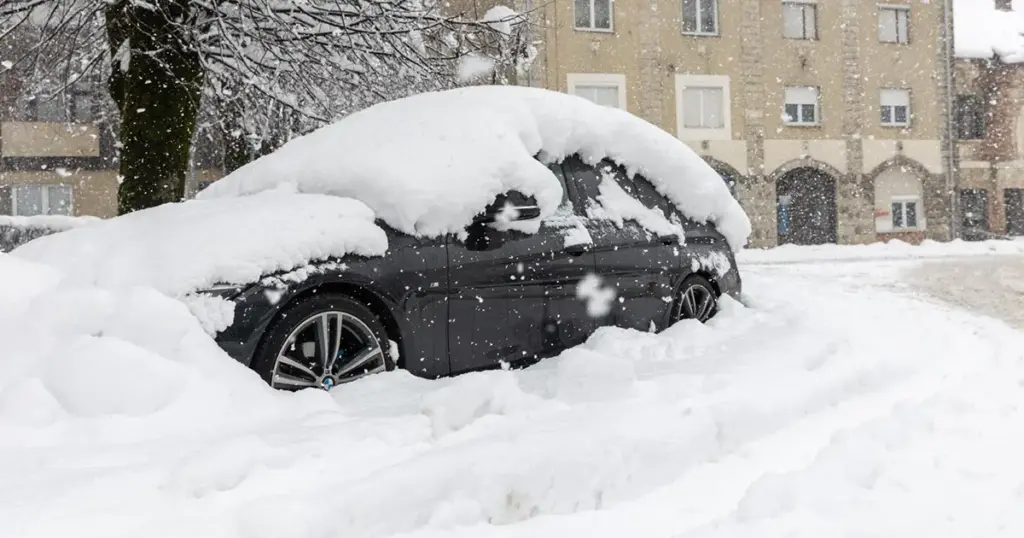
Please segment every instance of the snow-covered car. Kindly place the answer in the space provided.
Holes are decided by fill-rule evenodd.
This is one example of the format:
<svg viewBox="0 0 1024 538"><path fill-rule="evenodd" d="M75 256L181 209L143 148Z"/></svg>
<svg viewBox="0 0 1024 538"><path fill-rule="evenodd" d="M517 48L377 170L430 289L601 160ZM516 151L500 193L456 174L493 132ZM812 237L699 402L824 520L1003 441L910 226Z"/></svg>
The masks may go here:
<svg viewBox="0 0 1024 538"><path fill-rule="evenodd" d="M533 361L582 342L602 324L657 331L681 319L709 320L722 294L739 295L741 282L732 252L744 246L751 224L719 176L692 151L669 134L625 112L599 106L573 96L531 88L476 87L420 95L375 106L291 142L212 185L192 201L155 208L36 240L14 251L16 255L61 266L67 276L101 286L146 285L183 300L230 356L250 366L276 388L328 387L397 366L428 378Z"/></svg>

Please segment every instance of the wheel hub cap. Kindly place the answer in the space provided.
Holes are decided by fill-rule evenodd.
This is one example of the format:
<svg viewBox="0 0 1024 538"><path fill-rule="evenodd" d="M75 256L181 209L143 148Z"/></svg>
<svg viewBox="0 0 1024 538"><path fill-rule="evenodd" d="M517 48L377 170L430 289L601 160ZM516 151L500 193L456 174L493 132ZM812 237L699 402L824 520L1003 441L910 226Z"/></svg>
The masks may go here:
<svg viewBox="0 0 1024 538"><path fill-rule="evenodd" d="M327 390L362 377L386 370L385 352L380 341L366 323L351 314L337 311L327 311L312 316L303 321L294 329L279 352L271 379L272 387L284 389L318 388Z"/></svg>

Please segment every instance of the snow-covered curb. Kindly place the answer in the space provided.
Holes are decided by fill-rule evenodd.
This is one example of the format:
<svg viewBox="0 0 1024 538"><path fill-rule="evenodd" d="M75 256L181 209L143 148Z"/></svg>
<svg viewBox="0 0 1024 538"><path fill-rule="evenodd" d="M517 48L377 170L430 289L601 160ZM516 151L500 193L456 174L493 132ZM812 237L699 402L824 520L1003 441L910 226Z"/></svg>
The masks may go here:
<svg viewBox="0 0 1024 538"><path fill-rule="evenodd" d="M77 217L58 215L14 216L0 215L0 226L6 226L20 228L47 228L56 231L61 231L81 226L98 222L102 220L97 217L89 216L79 216Z"/></svg>
<svg viewBox="0 0 1024 538"><path fill-rule="evenodd" d="M918 245L914 245L898 240L891 240L864 245L837 245L833 244L806 246L786 245L765 249L744 249L736 255L737 262L742 265L778 263L794 263L820 261L887 260L941 258L964 256L995 255L1024 255L1024 241L991 240L975 242L956 240L949 242L939 242L927 240Z"/></svg>
<svg viewBox="0 0 1024 538"><path fill-rule="evenodd" d="M0 215L0 252L9 252L19 246L37 238L98 222L100 219L93 217L74 217L54 215L20 216L14 216Z"/></svg>

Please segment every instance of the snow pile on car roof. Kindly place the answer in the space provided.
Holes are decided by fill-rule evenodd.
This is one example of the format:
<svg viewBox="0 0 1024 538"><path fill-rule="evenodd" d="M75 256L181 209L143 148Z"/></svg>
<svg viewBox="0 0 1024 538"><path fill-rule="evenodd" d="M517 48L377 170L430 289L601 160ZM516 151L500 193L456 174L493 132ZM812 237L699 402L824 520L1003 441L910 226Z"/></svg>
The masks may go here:
<svg viewBox="0 0 1024 538"><path fill-rule="evenodd" d="M299 191L353 197L364 202L392 227L415 236L434 236L463 230L497 195L513 189L536 197L543 218L554 213L561 200L561 185L544 163L577 154L592 164L607 157L635 173L641 173L676 204L685 216L699 222L713 222L735 250L744 246L751 229L750 221L717 173L681 141L644 120L620 110L596 105L579 97L535 88L504 86L481 86L421 94L373 106L293 141L216 182L198 195L200 199L246 195L284 184L295 184Z"/></svg>
<svg viewBox="0 0 1024 538"><path fill-rule="evenodd" d="M172 296L184 294L219 283L236 284L250 283L269 273L293 269L311 261L353 254L365 256L382 255L387 249L387 236L374 222L374 214L365 204L349 198L289 192L284 188L242 198L215 200L197 200L160 206L36 239L14 250L12 254L24 259L44 263L59 269L66 284L91 285L108 288L147 286Z"/></svg>
<svg viewBox="0 0 1024 538"><path fill-rule="evenodd" d="M1007 63L1024 63L1024 13L1017 11L1020 2L1015 2L1014 11L1004 12L995 9L993 0L954 0L954 33L955 55L960 58L985 59L996 57Z"/></svg>

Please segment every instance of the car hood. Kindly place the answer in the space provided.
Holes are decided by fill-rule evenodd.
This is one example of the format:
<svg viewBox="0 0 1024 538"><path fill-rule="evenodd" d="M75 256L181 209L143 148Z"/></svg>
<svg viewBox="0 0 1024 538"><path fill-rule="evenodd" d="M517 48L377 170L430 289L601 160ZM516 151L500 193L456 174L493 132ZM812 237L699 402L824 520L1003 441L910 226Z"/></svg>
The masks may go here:
<svg viewBox="0 0 1024 538"><path fill-rule="evenodd" d="M218 284L249 284L265 275L305 266L312 261L343 257L347 255L380 256L388 249L387 235L374 222L374 213L365 204L350 198L313 194L301 194L279 189L239 198L195 200L152 208L36 239L14 250L11 255L56 267L62 274L63 281L73 284L106 287L151 287L171 296L179 296Z"/></svg>

